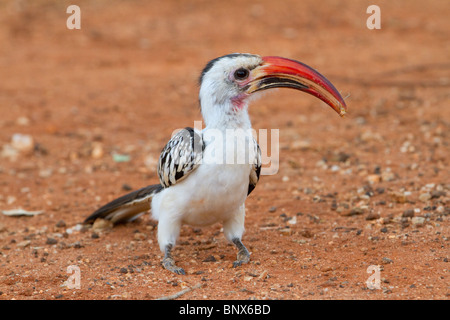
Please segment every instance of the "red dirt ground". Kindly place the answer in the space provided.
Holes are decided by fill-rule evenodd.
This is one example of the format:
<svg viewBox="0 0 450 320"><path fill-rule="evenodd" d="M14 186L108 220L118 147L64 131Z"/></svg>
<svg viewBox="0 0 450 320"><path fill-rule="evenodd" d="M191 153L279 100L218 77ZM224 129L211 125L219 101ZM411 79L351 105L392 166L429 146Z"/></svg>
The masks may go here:
<svg viewBox="0 0 450 320"><path fill-rule="evenodd" d="M0 210L44 211L34 217L10 217L0 213L0 299L156 299L202 284L179 299L450 299L449 213L450 43L449 1L320 1L221 1L0 1ZM246 230L243 240L252 253L251 263L236 269L230 267L236 253L223 237L220 224L201 229L184 226L174 256L188 274L182 277L162 270L155 225L147 215L133 222L102 231L75 227L95 209L125 192L158 182L155 167L158 156L174 129L194 125L194 120L201 120L198 105L198 77L207 60L232 52L249 52L262 55L277 55L301 60L326 75L347 98L349 114L343 119L315 98L291 90L277 90L249 107L254 129L280 129L279 169L277 175L263 176L247 203ZM81 30L66 29L67 5L76 4L81 8ZM368 30L366 8L373 3L381 7L381 30ZM366 283L369 265L380 266L381 288L369 289ZM81 289L72 289L65 284L69 277L68 266L79 266ZM12 137L19 133L33 137L32 149L19 150ZM122 160L113 155L128 155Z"/></svg>

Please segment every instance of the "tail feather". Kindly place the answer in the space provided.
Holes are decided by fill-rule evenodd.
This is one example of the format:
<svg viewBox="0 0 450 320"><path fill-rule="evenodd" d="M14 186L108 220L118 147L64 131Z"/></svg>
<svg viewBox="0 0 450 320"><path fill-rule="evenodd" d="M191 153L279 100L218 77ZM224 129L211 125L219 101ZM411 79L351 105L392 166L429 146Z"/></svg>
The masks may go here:
<svg viewBox="0 0 450 320"><path fill-rule="evenodd" d="M110 220L114 223L118 223L128 221L132 221L150 209L150 199L164 188L159 184L155 184L140 189L127 194L116 199L99 208L83 221L86 224L93 223L98 218Z"/></svg>

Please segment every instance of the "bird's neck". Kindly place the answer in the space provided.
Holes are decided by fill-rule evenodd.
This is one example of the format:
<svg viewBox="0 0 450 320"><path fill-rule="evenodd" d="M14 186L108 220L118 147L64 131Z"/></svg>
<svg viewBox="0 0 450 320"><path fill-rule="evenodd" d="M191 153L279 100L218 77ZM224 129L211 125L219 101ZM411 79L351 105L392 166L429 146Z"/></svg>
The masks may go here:
<svg viewBox="0 0 450 320"><path fill-rule="evenodd" d="M245 102L238 106L237 107L234 103L230 101L230 102L220 105L202 106L202 112L205 123L206 128L211 128L223 130L230 129L251 129L251 124L248 112L248 106Z"/></svg>

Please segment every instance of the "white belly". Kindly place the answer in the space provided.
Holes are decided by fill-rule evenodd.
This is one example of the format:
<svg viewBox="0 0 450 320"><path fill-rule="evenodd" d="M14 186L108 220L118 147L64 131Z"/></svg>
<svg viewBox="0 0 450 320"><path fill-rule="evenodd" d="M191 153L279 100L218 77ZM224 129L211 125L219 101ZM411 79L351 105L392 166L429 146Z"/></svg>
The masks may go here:
<svg viewBox="0 0 450 320"><path fill-rule="evenodd" d="M202 164L195 171L190 174L189 179L182 180L181 182L164 190L154 197L152 203L152 213L155 219L159 219L159 214L170 215L176 220L181 220L182 223L200 226L207 225L226 220L233 214L237 212L247 197L250 169L250 165L220 165Z"/></svg>
<svg viewBox="0 0 450 320"><path fill-rule="evenodd" d="M254 141L250 134L231 138L232 143L217 139L206 146L203 155L202 164L185 178L156 195L152 201L152 214L154 218L159 220L162 214L170 216L174 221L198 226L207 225L226 220L238 212L244 203L248 193L249 179L253 161L255 156L254 149Z"/></svg>

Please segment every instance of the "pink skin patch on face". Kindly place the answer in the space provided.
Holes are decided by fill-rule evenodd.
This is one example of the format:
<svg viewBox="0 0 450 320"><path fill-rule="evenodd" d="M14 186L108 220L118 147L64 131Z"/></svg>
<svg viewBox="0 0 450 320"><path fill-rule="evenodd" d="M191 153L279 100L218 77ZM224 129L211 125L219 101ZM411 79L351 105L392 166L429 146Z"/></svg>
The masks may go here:
<svg viewBox="0 0 450 320"><path fill-rule="evenodd" d="M245 100L247 96L247 94L243 93L239 94L239 95L232 98L231 101L234 107L233 108L234 113L243 109L245 105Z"/></svg>
<svg viewBox="0 0 450 320"><path fill-rule="evenodd" d="M231 101L234 107L232 111L237 112L243 109L245 105L245 100L248 96L248 94L243 92L238 95L232 98ZM246 85L252 81L251 76L248 78L244 80L238 81L233 78L232 74L230 74L230 80L232 81L236 81L241 88L246 86Z"/></svg>

